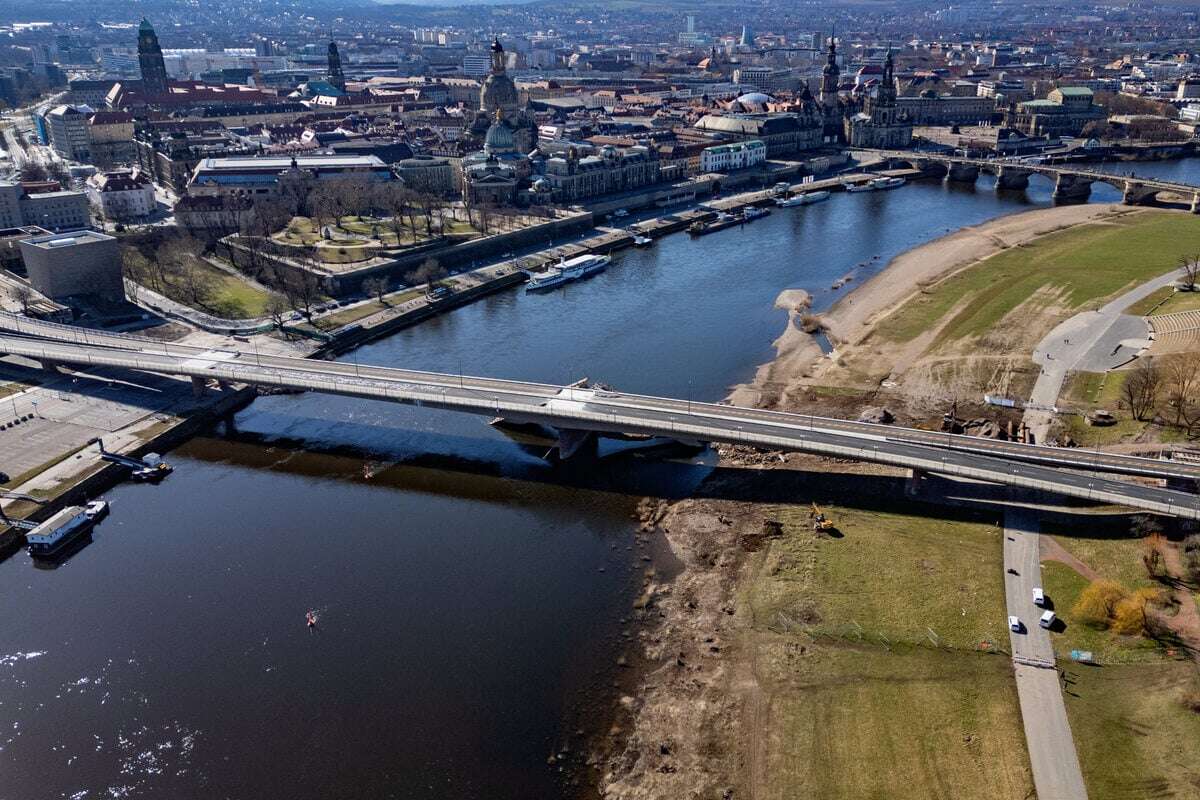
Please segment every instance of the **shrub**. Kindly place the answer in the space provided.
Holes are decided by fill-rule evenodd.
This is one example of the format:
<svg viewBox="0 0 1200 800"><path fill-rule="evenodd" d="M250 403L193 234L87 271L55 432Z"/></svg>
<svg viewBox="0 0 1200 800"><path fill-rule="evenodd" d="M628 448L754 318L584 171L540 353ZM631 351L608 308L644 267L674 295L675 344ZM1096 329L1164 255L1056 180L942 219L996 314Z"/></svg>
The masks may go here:
<svg viewBox="0 0 1200 800"><path fill-rule="evenodd" d="M1081 622L1098 627L1107 627L1113 618L1117 605L1129 596L1127 590L1117 582L1109 579L1098 579L1091 582L1081 593L1073 608L1073 613Z"/></svg>

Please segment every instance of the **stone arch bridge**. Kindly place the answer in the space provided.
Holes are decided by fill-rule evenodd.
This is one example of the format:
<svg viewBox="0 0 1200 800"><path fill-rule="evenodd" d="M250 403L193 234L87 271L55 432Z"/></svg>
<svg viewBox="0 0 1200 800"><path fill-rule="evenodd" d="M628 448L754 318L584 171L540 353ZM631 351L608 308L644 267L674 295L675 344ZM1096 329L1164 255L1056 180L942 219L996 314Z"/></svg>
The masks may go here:
<svg viewBox="0 0 1200 800"><path fill-rule="evenodd" d="M981 172L995 175L998 188L1021 190L1027 188L1031 175L1040 174L1054 182L1054 198L1058 200L1084 200L1090 195L1092 184L1098 182L1113 186L1122 192L1122 202L1128 205L1166 205L1167 201L1159 197L1160 193L1177 196L1187 203L1192 213L1200 214L1200 186L1150 178L1117 175L1072 166L1041 164L1017 160L972 158L948 154L928 152L864 149L860 152L878 157L893 168L908 167L930 176L945 177L951 181L973 183Z"/></svg>

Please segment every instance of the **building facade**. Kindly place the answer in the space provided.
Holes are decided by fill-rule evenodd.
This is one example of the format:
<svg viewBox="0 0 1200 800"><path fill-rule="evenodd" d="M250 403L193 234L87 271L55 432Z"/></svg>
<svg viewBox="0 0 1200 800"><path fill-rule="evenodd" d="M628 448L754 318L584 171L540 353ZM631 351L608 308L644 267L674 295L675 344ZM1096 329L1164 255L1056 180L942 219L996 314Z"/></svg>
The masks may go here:
<svg viewBox="0 0 1200 800"><path fill-rule="evenodd" d="M862 112L845 119L845 139L853 147L882 148L907 148L912 142L913 123L904 111L898 107L892 54L890 49L885 58L881 80L875 94L867 97Z"/></svg>
<svg viewBox="0 0 1200 800"><path fill-rule="evenodd" d="M139 172L124 170L111 172L96 173L88 179L85 191L92 205L104 219L119 222L131 222L147 218L157 209L153 185L148 178Z"/></svg>
<svg viewBox="0 0 1200 800"><path fill-rule="evenodd" d="M125 297L118 241L113 237L93 231L77 232L33 237L21 240L19 244L29 281L35 290L52 299L59 300L74 296L98 296L113 300L121 300Z"/></svg>
<svg viewBox="0 0 1200 800"><path fill-rule="evenodd" d="M709 147L703 150L701 156L701 171L706 173L711 172L724 172L752 167L764 162L767 157L767 146L757 139Z"/></svg>

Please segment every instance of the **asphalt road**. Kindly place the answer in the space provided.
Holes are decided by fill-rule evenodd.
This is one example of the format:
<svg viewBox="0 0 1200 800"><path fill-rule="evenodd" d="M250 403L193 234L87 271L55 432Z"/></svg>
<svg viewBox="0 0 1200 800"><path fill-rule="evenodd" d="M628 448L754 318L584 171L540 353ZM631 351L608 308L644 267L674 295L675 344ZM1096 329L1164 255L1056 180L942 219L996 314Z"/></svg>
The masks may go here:
<svg viewBox="0 0 1200 800"><path fill-rule="evenodd" d="M1043 610L1033 603L1032 590L1041 586L1039 547L1039 530L1036 512L1022 508L1010 508L1005 514L1004 560L1007 610L1009 615L1018 617L1024 625L1021 632L1010 631L1015 677L1035 786L1039 800L1086 800L1087 796L1061 689L1049 632L1039 626L1038 620Z"/></svg>
<svg viewBox="0 0 1200 800"><path fill-rule="evenodd" d="M1186 493L1097 477L1093 475L1014 461L989 455L910 443L889 438L885 427L873 426L867 431L849 431L803 415L773 413L763 416L736 407L627 395L605 391L416 372L302 359L270 358L234 351L163 353L170 345L153 345L155 350L129 350L14 337L0 337L0 351L69 364L108 366L225 381L324 392L505 417L514 421L537 422L558 428L642 434L698 441L740 443L765 448L815 453L1049 491L1098 502L1112 503L1200 519L1200 498Z"/></svg>
<svg viewBox="0 0 1200 800"><path fill-rule="evenodd" d="M1052 467L1159 478L1174 477L1200 481L1200 465L1079 449L1046 447L846 420L608 391L603 398L607 404L677 415L697 413L732 420L734 425L749 426L759 424L831 431L883 441L917 445L982 456L990 456ZM239 358L265 368L285 370L309 370L327 377L377 378L387 381L406 381L439 387L468 387L483 392L512 392L549 398L557 396L563 389L559 386L315 360L272 356L244 350ZM35 321L0 312L0 329L42 338L134 350L146 353L192 357L214 352L203 348L154 342L130 336ZM231 340L230 346L220 348L232 353L246 345Z"/></svg>

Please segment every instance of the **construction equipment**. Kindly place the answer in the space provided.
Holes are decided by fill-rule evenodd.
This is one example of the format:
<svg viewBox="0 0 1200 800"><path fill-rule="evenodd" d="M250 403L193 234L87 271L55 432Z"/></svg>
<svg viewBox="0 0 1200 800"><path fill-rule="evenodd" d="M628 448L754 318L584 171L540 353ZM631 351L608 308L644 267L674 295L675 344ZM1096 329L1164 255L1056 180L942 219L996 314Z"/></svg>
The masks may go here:
<svg viewBox="0 0 1200 800"><path fill-rule="evenodd" d="M813 530L816 532L829 531L834 529L834 525L832 521L826 517L820 508L814 501L811 505L810 517L813 519Z"/></svg>

